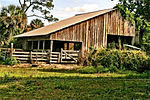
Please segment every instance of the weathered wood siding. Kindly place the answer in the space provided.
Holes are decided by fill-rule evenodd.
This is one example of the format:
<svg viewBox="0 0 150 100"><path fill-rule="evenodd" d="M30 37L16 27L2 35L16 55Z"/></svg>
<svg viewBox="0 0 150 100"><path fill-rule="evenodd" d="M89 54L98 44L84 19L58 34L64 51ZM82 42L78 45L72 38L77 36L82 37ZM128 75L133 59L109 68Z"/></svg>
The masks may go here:
<svg viewBox="0 0 150 100"><path fill-rule="evenodd" d="M106 30L106 34L116 35L129 36L135 36L135 26L130 23L130 21L126 20L122 17L120 12L117 10L110 12L104 15L106 20L105 19L106 24L105 25L106 29L104 30Z"/></svg>
<svg viewBox="0 0 150 100"><path fill-rule="evenodd" d="M104 16L100 16L95 18L94 18L90 20L86 21L83 22L62 30L50 35L50 39L55 40L73 41L77 41L82 42L83 48L84 49L88 50L87 49L92 46L94 47L98 47L97 48L102 46L103 44L104 22Z"/></svg>
<svg viewBox="0 0 150 100"><path fill-rule="evenodd" d="M128 21L123 18L118 10L114 10L116 11L112 11L103 15L101 15L83 22L77 24L59 31L54 33L50 35L50 39L55 40L72 41L77 41L82 42L82 49L87 50L88 50L89 47L94 47L99 48L108 46L107 45L107 34L116 35L129 36L133 36L135 35L135 31L134 26L131 25L129 21Z"/></svg>
<svg viewBox="0 0 150 100"><path fill-rule="evenodd" d="M110 12L104 14L90 19L79 23L63 29L49 35L45 36L40 36L34 37L24 38L25 41L44 40L54 40L71 41L82 42L82 51L87 50L91 47L99 48L108 46L107 45L107 35L113 35L130 36L135 36L135 26L132 26L130 22L126 20L122 17L120 12L118 10L114 10ZM25 45L25 42L24 43Z"/></svg>

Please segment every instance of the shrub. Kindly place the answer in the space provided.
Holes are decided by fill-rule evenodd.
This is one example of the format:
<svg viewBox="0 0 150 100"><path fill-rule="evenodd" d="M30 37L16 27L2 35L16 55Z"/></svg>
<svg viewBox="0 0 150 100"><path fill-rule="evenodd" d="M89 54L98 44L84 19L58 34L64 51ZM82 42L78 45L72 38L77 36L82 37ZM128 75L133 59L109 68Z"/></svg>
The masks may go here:
<svg viewBox="0 0 150 100"><path fill-rule="evenodd" d="M109 72L109 69L108 68L104 68L101 64L100 66L96 67L97 72L100 73L104 73Z"/></svg>
<svg viewBox="0 0 150 100"><path fill-rule="evenodd" d="M116 72L118 72L119 71L117 67L113 65L109 65L111 66L108 68L111 73Z"/></svg>
<svg viewBox="0 0 150 100"><path fill-rule="evenodd" d="M21 62L17 61L15 57L8 57L7 59L6 57L5 64L6 65L15 65L20 63Z"/></svg>
<svg viewBox="0 0 150 100"><path fill-rule="evenodd" d="M92 65L96 67L100 66L101 65L105 67L103 68L109 68L109 70L113 72L113 71L117 71L117 69L122 69L138 71L143 71L149 69L150 62L150 58L146 55L146 53L142 51L130 50L117 50L115 49L111 50L105 49L102 49L95 51L91 53L90 52L89 61L91 64Z"/></svg>

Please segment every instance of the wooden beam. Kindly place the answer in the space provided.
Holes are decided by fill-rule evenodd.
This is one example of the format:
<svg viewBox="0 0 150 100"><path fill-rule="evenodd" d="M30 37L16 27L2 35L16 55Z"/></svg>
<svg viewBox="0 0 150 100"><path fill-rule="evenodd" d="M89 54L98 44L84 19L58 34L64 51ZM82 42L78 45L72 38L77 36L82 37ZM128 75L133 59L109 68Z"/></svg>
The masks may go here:
<svg viewBox="0 0 150 100"><path fill-rule="evenodd" d="M53 40L51 40L50 45L50 50L52 53L53 49Z"/></svg>
<svg viewBox="0 0 150 100"><path fill-rule="evenodd" d="M105 19L106 15L104 15L104 19L102 20L104 20L103 33L103 45L101 46L105 47L106 34L106 26L105 28L106 24L106 20Z"/></svg>
<svg viewBox="0 0 150 100"><path fill-rule="evenodd" d="M45 48L45 40L43 40L43 51Z"/></svg>
<svg viewBox="0 0 150 100"><path fill-rule="evenodd" d="M33 49L33 41L32 40L31 44L32 42L31 49Z"/></svg>
<svg viewBox="0 0 150 100"><path fill-rule="evenodd" d="M88 39L89 27L89 22L87 20L86 27L86 50L88 50Z"/></svg>
<svg viewBox="0 0 150 100"><path fill-rule="evenodd" d="M62 62L62 58L63 52L63 48L61 48L60 59L60 64Z"/></svg>
<svg viewBox="0 0 150 100"><path fill-rule="evenodd" d="M38 40L38 51L40 48L40 40Z"/></svg>
<svg viewBox="0 0 150 100"><path fill-rule="evenodd" d="M10 55L11 58L13 55L13 43L11 43Z"/></svg>
<svg viewBox="0 0 150 100"><path fill-rule="evenodd" d="M30 53L30 63L33 64L32 55L32 50Z"/></svg>

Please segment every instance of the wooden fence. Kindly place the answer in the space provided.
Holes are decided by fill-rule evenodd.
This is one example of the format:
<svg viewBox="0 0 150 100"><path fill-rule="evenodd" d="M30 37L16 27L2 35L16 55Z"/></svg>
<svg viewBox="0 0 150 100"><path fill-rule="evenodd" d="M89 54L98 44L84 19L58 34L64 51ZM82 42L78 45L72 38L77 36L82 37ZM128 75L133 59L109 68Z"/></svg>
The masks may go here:
<svg viewBox="0 0 150 100"><path fill-rule="evenodd" d="M5 48L1 48L0 50L3 52L0 54L6 58L7 57L15 57L15 58L23 63L33 63L31 64L37 63L35 64L42 63L74 63L74 64L78 62L79 55L79 51L69 50L65 50L61 49L61 52L57 52L43 51L25 51L21 49L15 49Z"/></svg>

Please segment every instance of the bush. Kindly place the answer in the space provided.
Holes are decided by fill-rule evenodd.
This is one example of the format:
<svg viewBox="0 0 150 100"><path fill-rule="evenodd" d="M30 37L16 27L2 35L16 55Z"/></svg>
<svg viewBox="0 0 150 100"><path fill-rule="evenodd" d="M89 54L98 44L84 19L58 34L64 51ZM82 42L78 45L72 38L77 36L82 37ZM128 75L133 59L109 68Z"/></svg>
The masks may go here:
<svg viewBox="0 0 150 100"><path fill-rule="evenodd" d="M91 66L84 67L80 69L79 70L80 73L91 74L96 73L100 73L113 72L118 72L118 70L116 66L113 66L113 65L108 68L105 68L101 65L97 67Z"/></svg>
<svg viewBox="0 0 150 100"><path fill-rule="evenodd" d="M103 49L99 49L101 50L97 50L96 53L93 49L94 53L92 52L91 51L88 58L91 65L97 67L101 65L105 67L103 68L109 68L109 70L113 72L113 71L117 71L117 69L129 70L140 71L148 70L149 68L150 63L150 59L146 54L145 52L133 50L120 50L112 49L114 50Z"/></svg>
<svg viewBox="0 0 150 100"><path fill-rule="evenodd" d="M111 73L116 72L118 72L119 71L117 67L113 65L110 65L109 70Z"/></svg>
<svg viewBox="0 0 150 100"><path fill-rule="evenodd" d="M100 66L96 67L97 72L100 73L104 73L109 72L109 69L108 68L104 68L101 64Z"/></svg>
<svg viewBox="0 0 150 100"><path fill-rule="evenodd" d="M20 63L21 62L17 61L15 57L8 57L7 59L6 57L5 64L6 65L15 65Z"/></svg>

